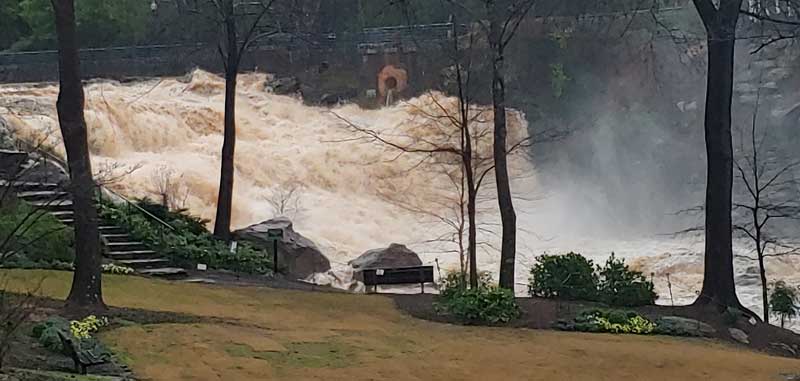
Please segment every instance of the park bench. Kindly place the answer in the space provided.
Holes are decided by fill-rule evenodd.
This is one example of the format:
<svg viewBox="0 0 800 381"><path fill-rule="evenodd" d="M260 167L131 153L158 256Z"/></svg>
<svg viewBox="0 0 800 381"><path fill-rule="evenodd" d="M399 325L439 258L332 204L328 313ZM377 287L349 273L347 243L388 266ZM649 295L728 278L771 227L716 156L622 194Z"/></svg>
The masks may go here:
<svg viewBox="0 0 800 381"><path fill-rule="evenodd" d="M104 364L109 362L108 356L101 355L99 356L88 350L81 349L79 342L60 331L59 330L58 335L62 344L64 354L72 359L75 365L75 371L82 375L87 374L87 367Z"/></svg>
<svg viewBox="0 0 800 381"><path fill-rule="evenodd" d="M433 276L433 266L416 266L414 267L391 268L381 269L366 269L361 271L364 283L368 291L370 286L374 292L377 292L377 286L382 285L421 284L421 293L424 293L424 289L425 283L431 283L434 281Z"/></svg>

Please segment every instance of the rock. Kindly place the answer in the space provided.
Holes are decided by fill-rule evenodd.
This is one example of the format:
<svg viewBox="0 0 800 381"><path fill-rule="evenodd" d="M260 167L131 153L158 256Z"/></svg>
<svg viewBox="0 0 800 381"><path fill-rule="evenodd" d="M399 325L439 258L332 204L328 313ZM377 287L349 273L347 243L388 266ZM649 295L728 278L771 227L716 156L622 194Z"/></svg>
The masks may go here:
<svg viewBox="0 0 800 381"><path fill-rule="evenodd" d="M268 92L273 93L279 95L289 95L298 93L300 91L301 87L300 81L295 77L283 77L281 78L274 78L266 82L264 90Z"/></svg>
<svg viewBox="0 0 800 381"><path fill-rule="evenodd" d="M418 255L403 245L394 243L387 248L369 250L357 258L347 263L357 270L384 268L411 267L416 266L421 266L422 262Z"/></svg>
<svg viewBox="0 0 800 381"><path fill-rule="evenodd" d="M333 94L323 94L319 102L321 105L328 106L335 106L342 102L342 98L340 96Z"/></svg>
<svg viewBox="0 0 800 381"><path fill-rule="evenodd" d="M326 272L331 269L329 261L311 240L294 231L292 222L288 218L279 217L233 232L233 237L237 240L248 242L259 248L271 251L274 243L268 239L267 233L269 229L282 229L284 238L278 241L278 265L282 272L300 279L304 279L316 273Z"/></svg>
<svg viewBox="0 0 800 381"><path fill-rule="evenodd" d="M0 179L10 180L14 180L19 176L17 176L22 168L22 164L26 162L28 158L28 154L24 152L9 150L0 150Z"/></svg>
<svg viewBox="0 0 800 381"><path fill-rule="evenodd" d="M770 346L794 357L798 356L797 350L791 346L785 343L773 342L774 343L770 343Z"/></svg>
<svg viewBox="0 0 800 381"><path fill-rule="evenodd" d="M729 332L732 338L737 341L743 344L749 344L749 338L747 334L743 331L737 328L729 328Z"/></svg>
<svg viewBox="0 0 800 381"><path fill-rule="evenodd" d="M656 321L657 328L656 331L661 334L676 336L705 337L711 337L717 332L713 327L706 323L697 320L675 316L665 316Z"/></svg>

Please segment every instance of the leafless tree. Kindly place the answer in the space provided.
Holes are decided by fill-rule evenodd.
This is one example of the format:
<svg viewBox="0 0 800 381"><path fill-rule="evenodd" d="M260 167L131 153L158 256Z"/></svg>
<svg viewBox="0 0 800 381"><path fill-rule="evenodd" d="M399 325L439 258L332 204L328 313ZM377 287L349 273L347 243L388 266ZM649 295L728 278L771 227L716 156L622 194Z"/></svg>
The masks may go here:
<svg viewBox="0 0 800 381"><path fill-rule="evenodd" d="M746 197L742 200L734 200L733 207L735 212L739 211L744 213L734 218L734 230L751 241L756 258L750 258L758 262L762 290L763 316L764 322L769 322L768 280L765 265L766 258L800 253L800 247L796 243L782 239L782 235L773 231L774 224L782 220L800 220L800 202L797 198L798 181L795 172L800 166L800 160L788 159L774 149L774 142L770 141L769 128L759 132L758 114L760 97L759 91L751 125L747 134L742 134L738 158L734 163L737 171L737 180L744 186Z"/></svg>
<svg viewBox="0 0 800 381"><path fill-rule="evenodd" d="M274 187L266 197L265 195L265 200L269 203L273 211L276 216L295 217L301 211L302 207L301 203L302 199L303 184L295 180L291 180Z"/></svg>
<svg viewBox="0 0 800 381"><path fill-rule="evenodd" d="M175 171L165 166L161 166L154 171L150 177L150 181L153 193L157 194L163 207L169 210L175 210L184 208L190 190L181 181L182 175L178 176Z"/></svg>
<svg viewBox="0 0 800 381"><path fill-rule="evenodd" d="M39 299L35 296L37 291L41 288L41 284L33 290L23 294L16 294L11 292L6 279L0 275L0 323L0 360L0 371L5 364L5 360L11 349L12 342L19 333L21 326L30 320L31 316L35 312L39 305Z"/></svg>

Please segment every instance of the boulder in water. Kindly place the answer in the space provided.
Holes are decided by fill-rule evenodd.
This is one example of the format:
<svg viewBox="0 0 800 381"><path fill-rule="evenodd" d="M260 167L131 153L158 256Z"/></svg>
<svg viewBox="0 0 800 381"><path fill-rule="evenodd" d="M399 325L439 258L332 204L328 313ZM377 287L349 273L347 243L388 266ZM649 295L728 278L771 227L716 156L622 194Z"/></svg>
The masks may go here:
<svg viewBox="0 0 800 381"><path fill-rule="evenodd" d="M311 240L294 231L292 222L288 218L279 217L233 232L235 240L245 241L259 248L271 251L274 243L268 238L268 230L273 229L279 229L283 231L283 238L278 241L278 267L290 275L303 280L316 273L327 272L331 267L329 261Z"/></svg>
<svg viewBox="0 0 800 381"><path fill-rule="evenodd" d="M347 263L356 270L391 268L421 266L422 262L417 254L403 245L394 243L389 246L390 247L370 250L366 252L357 258Z"/></svg>

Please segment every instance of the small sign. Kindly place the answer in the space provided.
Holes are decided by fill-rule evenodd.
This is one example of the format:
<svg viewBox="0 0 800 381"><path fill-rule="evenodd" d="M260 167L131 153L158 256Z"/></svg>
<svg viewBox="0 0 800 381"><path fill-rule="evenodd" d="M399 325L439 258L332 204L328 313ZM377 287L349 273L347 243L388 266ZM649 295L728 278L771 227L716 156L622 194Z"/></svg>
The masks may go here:
<svg viewBox="0 0 800 381"><path fill-rule="evenodd" d="M230 245L230 253L235 254L237 251L238 246L238 242L236 241L232 241Z"/></svg>
<svg viewBox="0 0 800 381"><path fill-rule="evenodd" d="M207 264L197 264L197 270L202 271L206 271L208 267L207 268Z"/></svg>
<svg viewBox="0 0 800 381"><path fill-rule="evenodd" d="M267 232L267 236L269 240L282 240L284 232L283 229L269 229Z"/></svg>
<svg viewBox="0 0 800 381"><path fill-rule="evenodd" d="M384 270L382 269L377 269L376 271L376 275L379 276L383 276L384 274Z"/></svg>

